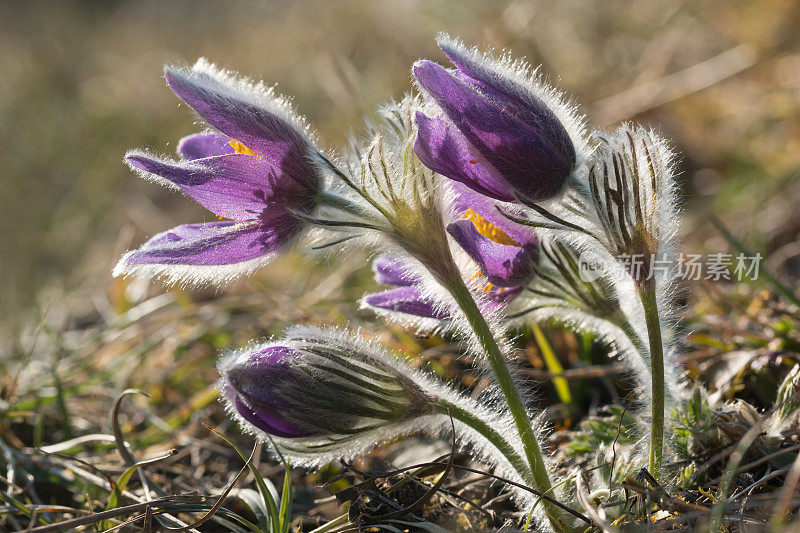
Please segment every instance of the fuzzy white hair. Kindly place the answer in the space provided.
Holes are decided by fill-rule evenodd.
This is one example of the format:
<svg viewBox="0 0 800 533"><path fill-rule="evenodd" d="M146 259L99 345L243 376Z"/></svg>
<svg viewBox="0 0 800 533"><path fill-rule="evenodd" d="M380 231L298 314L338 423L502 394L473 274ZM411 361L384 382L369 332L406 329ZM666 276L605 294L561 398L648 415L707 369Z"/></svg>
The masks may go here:
<svg viewBox="0 0 800 533"><path fill-rule="evenodd" d="M200 86L209 92L214 94L220 105L235 105L239 101L262 108L279 117L288 125L294 128L296 132L306 137L310 145L315 145L317 140L315 131L309 125L305 117L299 114L293 106L290 98L276 92L274 86L268 86L262 81L256 81L250 78L242 76L235 72L221 68L204 57L199 57L191 68L175 65L164 65L164 73ZM201 123L206 124L201 118Z"/></svg>
<svg viewBox="0 0 800 533"><path fill-rule="evenodd" d="M480 71L482 76L513 94L522 101L527 101L532 97L541 101L551 110L564 127L575 148L576 156L575 168L579 168L592 156L594 149L588 137L585 116L579 113L577 104L548 82L547 78L540 72L539 67L534 68L522 58L513 58L510 50L503 50L498 54L491 50L481 50L477 46L469 47L461 40L442 32L437 35L437 44L449 56L457 58L472 68ZM431 102L426 102L426 108L433 110L438 110L437 106ZM415 84L424 95L426 91L420 84Z"/></svg>
<svg viewBox="0 0 800 533"><path fill-rule="evenodd" d="M513 421L506 411L492 408L459 392L449 385L409 365L402 356L390 352L376 341L365 339L361 332L337 328L323 328L311 326L294 326L287 331L284 337L230 352L219 360L218 367L221 375L225 376L228 369L237 364L251 352L277 346L300 350L309 344L330 346L352 355L354 365L366 359L378 361L410 380L431 398L440 399L469 413L492 427L513 447L517 454L524 457L524 451ZM238 413L230 398L223 394L222 399L229 415L237 421L245 431L263 442L274 442L280 452L296 465L311 468L318 468L334 460L350 460L387 441L414 434L432 434L446 437L451 435L451 419L444 413L432 413L404 421L391 422L360 433L340 436L335 439L328 437L283 438L269 435L246 420ZM478 459L495 468L496 474L522 484L527 483L514 469L503 454L480 433L458 420L454 420L457 444ZM535 495L520 489L510 488L521 509L530 508L536 501ZM538 526L546 528L543 512L539 511L535 514Z"/></svg>

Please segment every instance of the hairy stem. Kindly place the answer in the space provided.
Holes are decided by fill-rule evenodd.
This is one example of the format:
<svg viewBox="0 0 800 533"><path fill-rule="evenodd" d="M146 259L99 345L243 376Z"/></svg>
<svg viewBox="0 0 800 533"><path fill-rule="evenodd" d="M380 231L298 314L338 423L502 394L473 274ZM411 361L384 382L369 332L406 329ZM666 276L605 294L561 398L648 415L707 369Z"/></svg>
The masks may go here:
<svg viewBox="0 0 800 533"><path fill-rule="evenodd" d="M618 314L614 315L610 321L615 325L619 327L628 338L633 346L647 362L649 359L649 350L630 322L621 310Z"/></svg>
<svg viewBox="0 0 800 533"><path fill-rule="evenodd" d="M460 278L447 284L446 287L464 314L476 338L486 354L491 368L505 397L522 442L525 453L533 475L534 486L538 491L551 495L552 485L537 441L524 404L501 351L489 326L464 282ZM557 531L565 531L566 524L560 510L550 502L543 501L544 508L553 528Z"/></svg>
<svg viewBox="0 0 800 533"><path fill-rule="evenodd" d="M660 475L663 453L665 405L664 362L663 353L662 334L654 280L648 280L638 286L637 292L642 303L648 333L650 360L652 401L651 420L651 433L649 459L649 470L654 477L658 478Z"/></svg>

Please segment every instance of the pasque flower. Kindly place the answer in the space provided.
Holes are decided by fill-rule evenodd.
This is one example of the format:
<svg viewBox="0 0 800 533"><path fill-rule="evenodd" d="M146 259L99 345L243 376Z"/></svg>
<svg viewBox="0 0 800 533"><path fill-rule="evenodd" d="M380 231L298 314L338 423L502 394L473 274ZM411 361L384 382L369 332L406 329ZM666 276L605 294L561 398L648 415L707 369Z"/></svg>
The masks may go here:
<svg viewBox="0 0 800 533"><path fill-rule="evenodd" d="M445 35L440 35L437 43L457 68L450 70L428 60L417 61L413 69L415 78L431 106L416 115L418 130L414 148L421 161L432 170L497 200L514 201L518 195L530 202L542 201L558 195L562 191L585 148L580 123L556 93L528 73L524 64L495 59L474 49L469 49Z"/></svg>
<svg viewBox="0 0 800 533"><path fill-rule="evenodd" d="M506 305L519 295L534 274L539 252L539 239L530 229L512 222L497 210L493 201L458 183L453 183L455 220L449 224L446 229L469 259L467 281L481 292L480 302L487 311ZM400 257L385 254L377 257L373 264L376 281L396 287L365 296L362 304L383 314L398 318L409 315L423 321L420 326L433 325L450 318L448 310L434 304L434 300L424 293L419 278Z"/></svg>
<svg viewBox="0 0 800 533"><path fill-rule="evenodd" d="M413 368L401 358L352 331L294 326L281 339L232 352L220 359L218 369L221 375L218 387L228 412L247 430L262 439L271 439L297 464L318 466L335 459L347 459L384 441L412 433L449 431L455 422L457 439L470 445L471 452L493 463L502 474L527 483L531 483L531 471L519 454L519 444L507 433L511 423L505 415L489 409L428 374ZM527 493L518 495L526 502Z"/></svg>
<svg viewBox="0 0 800 533"><path fill-rule="evenodd" d="M409 314L411 318L426 320L433 320L431 326L442 320L446 320L451 317L448 311L436 305L432 299L425 296L420 286L420 279L408 271L408 267L400 257L384 253L373 261L373 269L376 281L383 284L396 286L394 288L366 295L362 301L364 306L378 311L382 314L389 313L397 319Z"/></svg>
<svg viewBox="0 0 800 533"><path fill-rule="evenodd" d="M473 261L477 264L482 274L490 284L504 288L512 288L524 285L532 278L539 251L539 238L531 229L512 222L498 211L494 202L482 195L455 182L452 187L455 195L454 207L460 218L447 226L448 232Z"/></svg>
<svg viewBox="0 0 800 533"><path fill-rule="evenodd" d="M334 459L349 459L383 441L416 432L454 431L471 452L543 494L555 494L537 425L506 360L512 349L501 322L527 316L540 320L559 318L570 328L596 331L620 351L643 356L633 361L641 382L651 391L650 472L658 477L664 448L665 391L672 389L671 356L663 347L662 321L670 312L671 273L618 281L603 271L598 277L584 278L581 263L587 251L610 255L669 251L673 244L674 182L668 149L652 133L626 125L612 135L598 134L591 145L573 108L524 64L482 53L442 35L437 42L454 66L449 69L426 60L415 63L414 74L422 94L385 107L377 121L367 126L367 142L348 156L329 157L319 151L303 120L269 89L235 77L201 60L190 71L166 68L167 83L211 128L180 140L178 160L129 151L125 161L142 176L182 191L220 218L218 222L182 225L158 235L121 259L114 274L142 273L185 282L219 282L252 272L306 233L317 240L311 250L373 249L383 254L373 263L377 280L394 288L364 297L363 304L403 324L428 329L447 327L464 340L470 353L490 367L499 391L491 405L482 405L355 333L295 326L284 338L227 354L219 363L221 395L231 416L260 439L270 439L297 464L315 467ZM521 508L539 508L557 531L567 530L566 508L550 500L521 497Z"/></svg>
<svg viewBox="0 0 800 533"><path fill-rule="evenodd" d="M215 130L184 137L177 146L181 160L167 159L136 150L127 153L125 159L129 166L146 178L180 190L223 220L206 223L181 225L153 237L140 248L124 255L114 270L115 276L137 273L164 277L171 281L204 283L225 281L251 272L269 261L275 253L290 244L305 226L298 215L312 211L323 181L310 156L317 151L304 123L282 99L261 85L238 79L201 59L189 70L166 67L165 76L170 88Z"/></svg>
<svg viewBox="0 0 800 533"><path fill-rule="evenodd" d="M334 446L353 437L376 431L385 431L395 425L427 414L431 411L433 399L414 379L415 373L365 341L334 331L296 327L281 340L251 347L228 355L220 360L218 367L222 377L219 387L230 412L253 432L285 439L300 439L306 447L311 441L322 447Z"/></svg>

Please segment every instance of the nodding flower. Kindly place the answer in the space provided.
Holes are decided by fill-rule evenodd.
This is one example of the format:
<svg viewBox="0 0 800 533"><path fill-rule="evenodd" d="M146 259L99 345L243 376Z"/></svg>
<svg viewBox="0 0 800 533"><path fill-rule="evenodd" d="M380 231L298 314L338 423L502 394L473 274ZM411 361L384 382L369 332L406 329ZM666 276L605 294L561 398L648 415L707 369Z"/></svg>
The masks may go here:
<svg viewBox="0 0 800 533"><path fill-rule="evenodd" d="M384 442L412 434L428 433L443 434L455 429L454 438L469 447L470 453L494 466L501 475L528 484L532 482L531 469L520 454L521 446L515 437L513 422L506 414L485 406L429 373L414 368L399 354L392 353L376 342L365 339L357 332L340 329L294 326L280 339L229 353L218 360L218 367L221 377L217 385L228 413L247 431L261 440L269 440L296 465L318 467L336 460L348 460ZM528 504L529 492L516 492L521 502Z"/></svg>
<svg viewBox="0 0 800 533"><path fill-rule="evenodd" d="M414 379L415 373L389 355L351 334L347 336L335 331L296 327L285 338L231 353L221 359L218 365L221 376L219 388L229 411L247 428L257 435L268 435L288 440L281 445L291 447L293 439L307 447L311 441L320 447L332 446L362 434L376 431L385 433L392 426L431 413L434 399Z"/></svg>
<svg viewBox="0 0 800 533"><path fill-rule="evenodd" d="M531 229L512 222L498 211L491 200L455 182L452 187L455 195L453 206L460 219L447 225L448 232L464 251L477 265L481 273L490 284L505 288L519 287L528 283L534 275L534 267L537 262L539 253L539 237Z"/></svg>
<svg viewBox="0 0 800 533"><path fill-rule="evenodd" d="M565 104L555 90L545 85L522 63L496 59L475 49L469 49L444 34L436 41L454 65L455 69L448 69L427 60L418 61L413 68L414 77L430 105L416 113L418 131L414 149L421 161L432 170L494 199L509 202L521 198L529 202L538 202L559 196L579 162L589 150L584 138L583 127L570 106Z"/></svg>
<svg viewBox="0 0 800 533"><path fill-rule="evenodd" d="M138 249L125 254L114 270L115 275L141 274L162 277L172 282L208 283L225 281L250 273L265 264L297 237L306 225L297 214L312 212L322 185L322 176L309 157L317 151L311 134L303 121L284 100L262 85L237 78L200 58L191 70L166 67L165 74L168 86L214 130L194 134L182 139L178 145L179 160L153 156L140 150L129 151L124 158L128 165L145 178L179 190L219 217L221 221L181 225L155 236Z"/></svg>
<svg viewBox="0 0 800 533"><path fill-rule="evenodd" d="M512 222L496 209L492 200L459 184L453 184L454 199L453 207L456 220L447 225L447 231L469 259L463 273L466 282L476 290L480 304L486 311L506 306L514 300L535 275L535 266L539 258L539 237L529 229ZM373 264L376 281L396 287L379 292L366 295L363 300L363 305L391 318L417 318L416 322L425 329L433 329L451 317L450 312L425 293L420 279L400 257L385 254L378 257Z"/></svg>

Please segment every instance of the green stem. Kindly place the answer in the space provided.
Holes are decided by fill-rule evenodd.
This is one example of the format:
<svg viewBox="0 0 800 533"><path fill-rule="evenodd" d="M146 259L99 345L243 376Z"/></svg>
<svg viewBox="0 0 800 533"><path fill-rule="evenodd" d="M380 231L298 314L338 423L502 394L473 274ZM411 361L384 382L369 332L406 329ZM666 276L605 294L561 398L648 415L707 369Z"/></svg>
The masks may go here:
<svg viewBox="0 0 800 533"><path fill-rule="evenodd" d="M498 449L509 462L514 469L520 476L524 483L532 484L534 481L530 468L524 459L520 456L509 442L505 439L493 428L482 419L473 413L445 400L439 400L439 406L443 413L449 413L456 420L460 421L485 437L494 447Z"/></svg>
<svg viewBox="0 0 800 533"><path fill-rule="evenodd" d="M660 475L663 451L665 407L664 361L663 356L662 334L656 295L656 288L653 279L638 285L637 292L642 303L648 332L650 361L652 401L650 450L649 457L649 471L657 479Z"/></svg>
<svg viewBox="0 0 800 533"><path fill-rule="evenodd" d="M481 346L486 353L491 368L507 402L522 442L525 453L533 474L534 488L543 493L551 494L552 486L540 448L530 423L527 411L501 351L488 324L463 281L459 278L447 284L446 287L464 314ZM567 526L559 508L548 501L543 501L544 509L555 531L564 531Z"/></svg>

